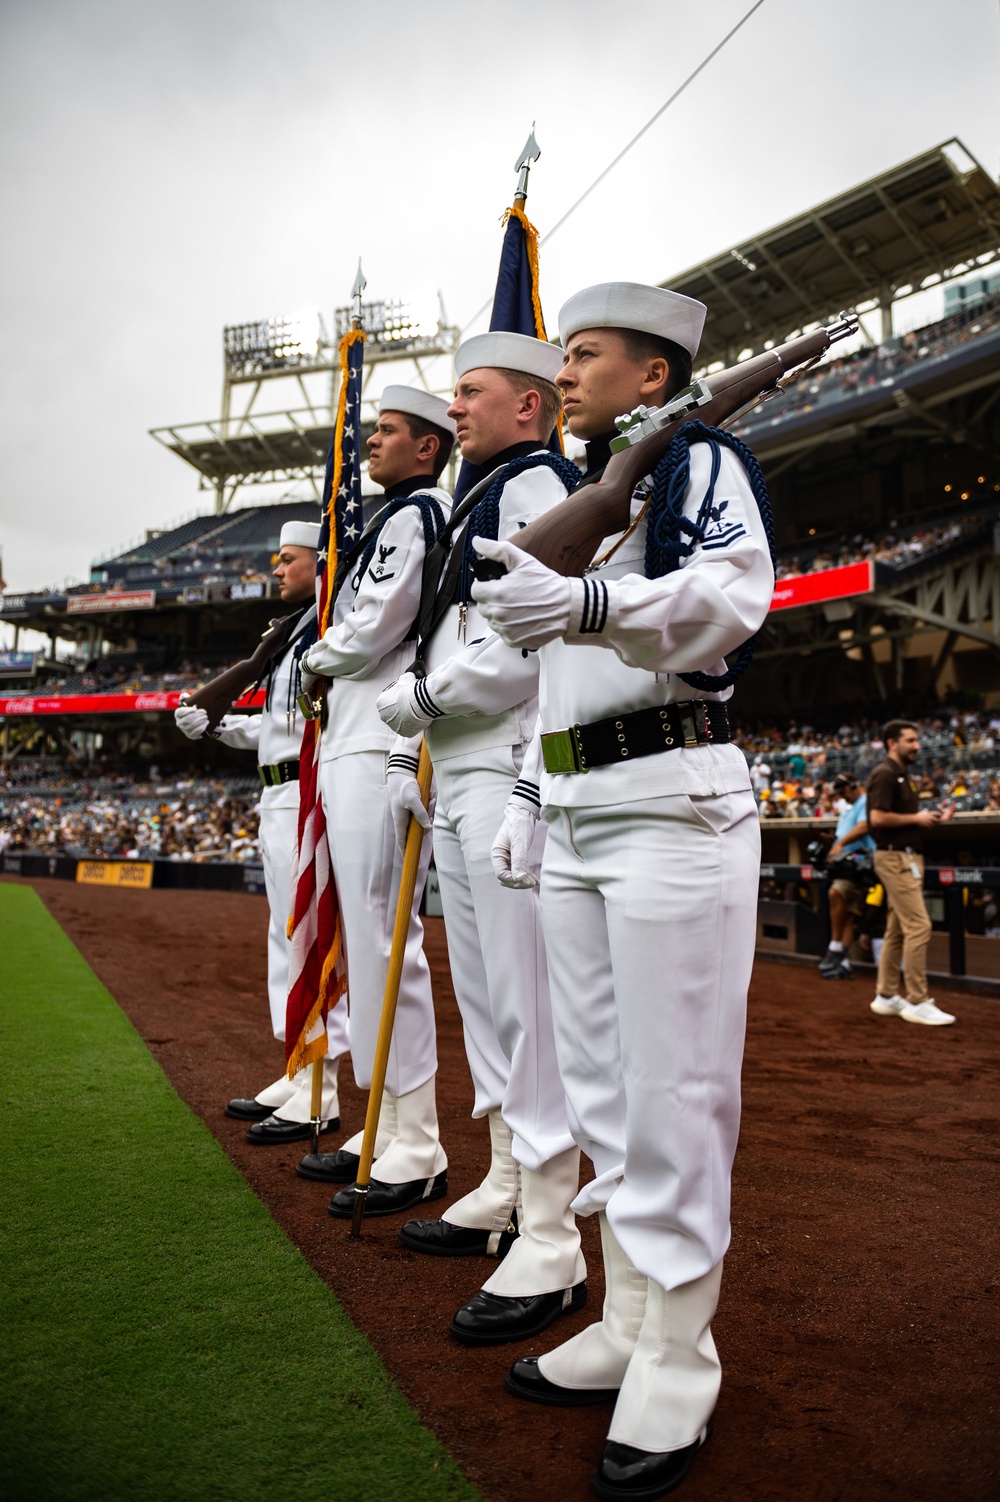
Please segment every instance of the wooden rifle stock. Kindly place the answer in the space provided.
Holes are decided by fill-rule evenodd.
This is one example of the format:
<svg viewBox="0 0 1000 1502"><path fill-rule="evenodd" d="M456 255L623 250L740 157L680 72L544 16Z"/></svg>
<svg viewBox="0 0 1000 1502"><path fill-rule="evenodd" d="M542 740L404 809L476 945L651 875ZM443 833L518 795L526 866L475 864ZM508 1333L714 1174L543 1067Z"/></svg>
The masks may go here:
<svg viewBox="0 0 1000 1502"><path fill-rule="evenodd" d="M236 700L263 676L271 659L286 645L291 626L299 616L288 616L273 621L251 657L236 664L200 688L182 696L182 703L205 709L208 714L210 729L215 729Z"/></svg>
<svg viewBox="0 0 1000 1502"><path fill-rule="evenodd" d="M717 427L766 392L774 389L782 375L819 358L834 341L856 330L857 322L847 317L830 327L807 334L704 379L712 398L619 452L613 453L599 482L586 484L517 533L516 545L565 577L582 577L603 540L629 527L632 494L637 484L654 470L683 424L694 419Z"/></svg>

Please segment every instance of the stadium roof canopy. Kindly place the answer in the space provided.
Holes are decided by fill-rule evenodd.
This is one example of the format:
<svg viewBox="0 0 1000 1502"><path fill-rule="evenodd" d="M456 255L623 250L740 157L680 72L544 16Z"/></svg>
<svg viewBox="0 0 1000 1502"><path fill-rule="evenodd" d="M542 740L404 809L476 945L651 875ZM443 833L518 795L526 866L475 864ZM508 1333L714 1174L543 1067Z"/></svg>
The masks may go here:
<svg viewBox="0 0 1000 1502"><path fill-rule="evenodd" d="M706 362L733 363L745 348L756 352L802 328L865 304L891 310L892 302L922 287L952 279L1000 257L1000 187L955 137L934 148L760 234L749 238L661 284L707 303L709 311L699 356Z"/></svg>

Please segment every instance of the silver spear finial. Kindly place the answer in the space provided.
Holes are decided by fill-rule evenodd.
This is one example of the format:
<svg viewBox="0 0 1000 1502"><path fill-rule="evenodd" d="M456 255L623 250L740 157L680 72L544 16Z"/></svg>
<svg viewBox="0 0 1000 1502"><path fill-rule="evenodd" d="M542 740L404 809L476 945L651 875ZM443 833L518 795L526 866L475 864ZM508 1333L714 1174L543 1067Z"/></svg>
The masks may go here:
<svg viewBox="0 0 1000 1502"><path fill-rule="evenodd" d="M354 328L360 328L362 324L362 295L366 285L366 280L363 273L361 259L359 259L357 272L351 295L353 305L352 320Z"/></svg>
<svg viewBox="0 0 1000 1502"><path fill-rule="evenodd" d="M515 164L515 171L520 172L514 198L523 202L527 196L527 187L531 164L540 157L540 149L536 141L534 133L535 122L533 120L531 132Z"/></svg>

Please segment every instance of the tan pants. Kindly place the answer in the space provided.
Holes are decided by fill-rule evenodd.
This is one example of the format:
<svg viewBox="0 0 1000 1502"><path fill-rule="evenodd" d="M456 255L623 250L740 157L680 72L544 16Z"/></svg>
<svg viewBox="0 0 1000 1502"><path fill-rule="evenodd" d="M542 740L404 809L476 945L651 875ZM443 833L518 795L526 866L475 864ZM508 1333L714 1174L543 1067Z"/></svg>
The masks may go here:
<svg viewBox="0 0 1000 1502"><path fill-rule="evenodd" d="M877 987L880 996L891 997L897 994L900 984L900 961L902 957L906 978L907 998L911 1005L917 1005L927 999L926 954L932 928L923 897L923 856L902 851L877 851L874 856L874 867L887 895L889 912L879 964ZM912 874L914 865L920 876Z"/></svg>

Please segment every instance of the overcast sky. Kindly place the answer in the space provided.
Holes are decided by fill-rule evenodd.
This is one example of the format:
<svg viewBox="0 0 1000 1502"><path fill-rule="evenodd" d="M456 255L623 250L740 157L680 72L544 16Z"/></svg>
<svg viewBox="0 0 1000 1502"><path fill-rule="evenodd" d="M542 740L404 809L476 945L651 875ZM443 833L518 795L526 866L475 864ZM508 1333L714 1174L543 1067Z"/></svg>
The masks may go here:
<svg viewBox="0 0 1000 1502"><path fill-rule="evenodd" d="M528 212L543 234L749 7L751 0L659 0L636 5L546 0L520 8L448 0L352 4L325 0L8 0L0 6L3 324L0 543L10 593L87 575L92 559L146 530L213 504L188 467L146 435L149 428L219 416L222 325L308 307L345 304L361 254L371 296L427 301L441 288L451 320L464 325L492 290L500 242L499 216L514 192L513 162L534 119L543 155L532 174ZM654 282L956 134L995 177L1000 166L1000 14L996 0L769 0L542 252L542 294L551 332L561 300L588 282L616 278Z"/></svg>

